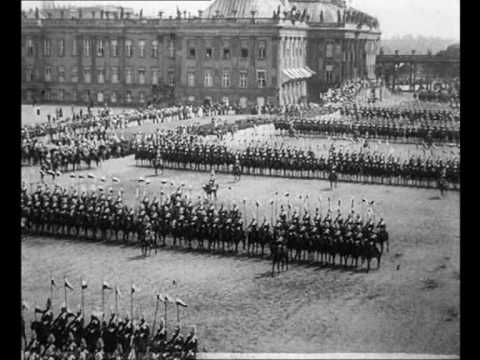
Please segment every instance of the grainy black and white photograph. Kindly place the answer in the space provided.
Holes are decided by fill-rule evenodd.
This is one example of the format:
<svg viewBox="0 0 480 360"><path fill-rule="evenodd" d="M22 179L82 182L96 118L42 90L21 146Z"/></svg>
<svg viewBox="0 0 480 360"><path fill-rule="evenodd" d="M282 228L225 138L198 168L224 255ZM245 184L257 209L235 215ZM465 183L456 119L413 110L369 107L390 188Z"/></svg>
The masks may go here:
<svg viewBox="0 0 480 360"><path fill-rule="evenodd" d="M363 359L460 359L460 0L226 0L184 1L21 1L21 358L26 360Z"/></svg>

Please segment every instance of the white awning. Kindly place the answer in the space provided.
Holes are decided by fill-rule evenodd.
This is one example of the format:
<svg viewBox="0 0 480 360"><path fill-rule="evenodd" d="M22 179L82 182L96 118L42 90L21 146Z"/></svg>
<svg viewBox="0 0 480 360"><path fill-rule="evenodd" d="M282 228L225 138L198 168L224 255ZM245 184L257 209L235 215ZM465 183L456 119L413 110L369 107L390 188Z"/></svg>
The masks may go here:
<svg viewBox="0 0 480 360"><path fill-rule="evenodd" d="M283 69L283 74L288 78L284 81L303 79L311 77L314 73L310 68L306 67L303 67L299 68L291 68Z"/></svg>

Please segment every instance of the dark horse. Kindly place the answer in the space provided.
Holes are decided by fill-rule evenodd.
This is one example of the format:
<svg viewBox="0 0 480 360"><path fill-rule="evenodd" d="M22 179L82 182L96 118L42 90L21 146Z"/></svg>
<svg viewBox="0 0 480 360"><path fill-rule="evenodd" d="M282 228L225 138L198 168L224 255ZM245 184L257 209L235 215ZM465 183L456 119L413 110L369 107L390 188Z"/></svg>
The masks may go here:
<svg viewBox="0 0 480 360"><path fill-rule="evenodd" d="M328 178L330 183L330 188L332 191L333 187L337 188L338 176L335 170L336 169L332 169L329 174Z"/></svg>
<svg viewBox="0 0 480 360"><path fill-rule="evenodd" d="M241 164L234 164L233 169L234 181L240 181L242 173L242 169L240 165Z"/></svg>
<svg viewBox="0 0 480 360"><path fill-rule="evenodd" d="M442 198L444 195L444 193L447 189L448 191L448 182L445 177L442 176L438 181L438 189L440 190L441 196Z"/></svg>
<svg viewBox="0 0 480 360"><path fill-rule="evenodd" d="M277 273L280 273L281 270L288 270L288 250L286 246L280 239L279 241L271 241L270 247L272 258L272 277L274 276L275 270L275 265L277 265Z"/></svg>
<svg viewBox="0 0 480 360"><path fill-rule="evenodd" d="M218 184L212 184L208 183L202 186L202 187L210 200L212 197L212 195L215 199L216 201L217 197L217 192L219 187Z"/></svg>

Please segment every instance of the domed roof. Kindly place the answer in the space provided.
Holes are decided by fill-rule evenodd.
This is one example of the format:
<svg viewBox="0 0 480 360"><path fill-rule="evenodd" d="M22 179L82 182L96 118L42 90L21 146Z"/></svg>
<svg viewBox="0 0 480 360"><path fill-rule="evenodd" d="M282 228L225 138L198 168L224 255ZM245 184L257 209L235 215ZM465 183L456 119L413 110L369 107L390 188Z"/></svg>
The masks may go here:
<svg viewBox="0 0 480 360"><path fill-rule="evenodd" d="M277 11L278 7L283 11L288 4L288 0L215 0L205 11L205 17L209 18L217 16L217 14L224 17L228 17L249 18L252 16L251 11L255 11L255 18L273 18L273 11Z"/></svg>
<svg viewBox="0 0 480 360"><path fill-rule="evenodd" d="M335 4L335 1L321 0L290 0L289 3L291 7L295 7L294 6L302 12L307 8L307 13L310 17L310 22L320 22L320 15L323 10L323 22L328 23L336 23L338 19L337 11L340 10L342 17L344 11L342 8Z"/></svg>

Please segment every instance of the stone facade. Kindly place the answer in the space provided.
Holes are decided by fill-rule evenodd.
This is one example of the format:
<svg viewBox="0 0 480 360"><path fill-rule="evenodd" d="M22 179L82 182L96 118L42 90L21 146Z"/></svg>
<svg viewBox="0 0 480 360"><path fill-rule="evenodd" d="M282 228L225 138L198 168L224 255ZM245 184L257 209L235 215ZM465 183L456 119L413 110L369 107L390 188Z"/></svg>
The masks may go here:
<svg viewBox="0 0 480 360"><path fill-rule="evenodd" d="M214 16L207 10L194 18L179 15L168 18L121 18L99 14L93 18L65 16L42 18L25 17L22 21L22 93L24 101L79 103L107 103L111 105L143 104L152 101L166 102L170 101L203 103L209 101L235 103L243 107L266 103L283 105L318 100L318 92L324 88L355 77L372 76L374 72L376 45L380 33L350 27L343 23L324 23L283 16L267 16L267 12L278 10L263 8L259 18L248 8L256 0L239 0L241 14L218 14L222 0L218 0L210 6L216 9ZM282 0L269 0L269 5L284 4Z"/></svg>

